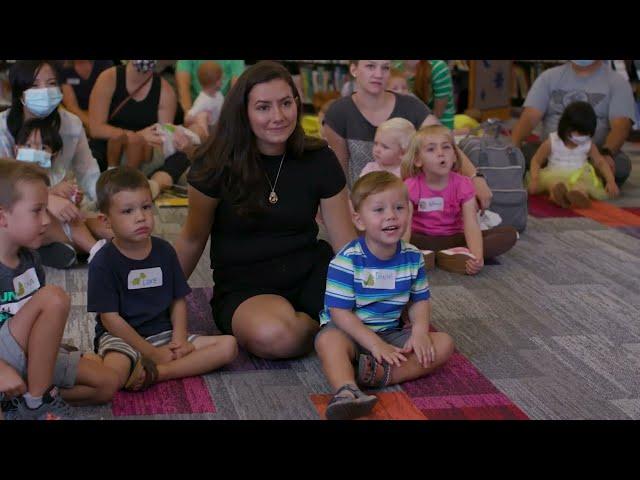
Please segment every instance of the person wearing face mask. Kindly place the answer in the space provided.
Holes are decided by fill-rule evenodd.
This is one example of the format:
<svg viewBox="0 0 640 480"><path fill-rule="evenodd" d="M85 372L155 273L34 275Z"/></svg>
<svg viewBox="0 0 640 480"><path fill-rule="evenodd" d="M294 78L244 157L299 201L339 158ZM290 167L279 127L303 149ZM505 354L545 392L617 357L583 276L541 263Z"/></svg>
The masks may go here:
<svg viewBox="0 0 640 480"><path fill-rule="evenodd" d="M562 207L589 208L592 198L601 199L618 196L619 192L613 173L593 142L592 138L596 130L597 121L595 111L588 102L577 101L567 106L559 120L558 131L550 133L549 138L542 143L531 161L528 189L530 194L549 193L551 201ZM589 163L589 158L595 167ZM601 181L603 177L607 184ZM542 168L546 162L546 167Z"/></svg>
<svg viewBox="0 0 640 480"><path fill-rule="evenodd" d="M79 208L71 199L56 195L50 191L47 208L50 214L60 223L67 223L81 220L95 198L95 186L100 173L99 166L91 152L81 120L75 115L63 109L57 109L63 97L59 87L58 64L51 60L20 60L15 63L9 73L12 95L12 103L10 108L0 114L0 157L13 157L15 152L16 138L26 122L35 119L40 119L46 127L57 131L62 141L62 147L54 162L56 174L61 179L75 177L78 189L85 195L84 208ZM73 265L76 260L76 251L66 243L54 241L50 237L44 244L47 248L41 248L41 255L43 263L48 266L63 268ZM89 217L85 222L94 238L106 238L109 233L97 218ZM40 162L47 162L42 154L38 154Z"/></svg>
<svg viewBox="0 0 640 480"><path fill-rule="evenodd" d="M111 67L100 74L92 91L89 102L89 118L90 130L93 138L103 140L93 149L103 169L116 167L123 163L130 167L142 170L147 176L151 176L152 190L155 196L159 189L159 184L176 182L190 164L184 151L192 146L190 142L180 136L173 142L178 152L165 159L162 153L163 138L156 128L156 124L174 123L177 106L177 100L174 90L168 82L155 72L157 60L129 60L127 64Z"/></svg>
<svg viewBox="0 0 640 480"><path fill-rule="evenodd" d="M634 102L631 87L628 81L614 71L602 60L572 60L564 64L547 70L538 77L531 87L524 104L524 110L512 132L512 140L515 146L521 146L527 162L527 168L532 157L539 147L539 143L533 142L523 143L538 124L542 122L542 140L546 140L550 133L557 130L560 117L567 106L576 101L586 101L592 106L596 114L597 122L593 140L613 173L618 186L622 185L630 175L631 162L621 149L631 130L634 120Z"/></svg>

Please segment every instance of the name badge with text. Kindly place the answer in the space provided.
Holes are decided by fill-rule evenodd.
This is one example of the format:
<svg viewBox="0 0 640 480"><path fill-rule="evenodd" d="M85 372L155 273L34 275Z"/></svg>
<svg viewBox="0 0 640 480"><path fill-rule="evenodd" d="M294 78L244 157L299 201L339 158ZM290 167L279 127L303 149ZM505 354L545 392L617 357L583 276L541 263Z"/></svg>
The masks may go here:
<svg viewBox="0 0 640 480"><path fill-rule="evenodd" d="M20 299L27 296L36 291L41 287L36 271L34 267L30 268L22 274L18 276L13 279L14 290L16 295L16 299Z"/></svg>
<svg viewBox="0 0 640 480"><path fill-rule="evenodd" d="M367 288L384 289L395 289L396 273L394 270L377 269L366 269L364 273L363 287Z"/></svg>
<svg viewBox="0 0 640 480"><path fill-rule="evenodd" d="M434 197L432 198L422 198L419 200L419 204L418 208L419 212L444 211L444 199L441 197Z"/></svg>
<svg viewBox="0 0 640 480"><path fill-rule="evenodd" d="M128 275L128 289L130 290L150 288L158 287L163 285L163 275L161 267L154 267L154 268L134 270L130 271Z"/></svg>

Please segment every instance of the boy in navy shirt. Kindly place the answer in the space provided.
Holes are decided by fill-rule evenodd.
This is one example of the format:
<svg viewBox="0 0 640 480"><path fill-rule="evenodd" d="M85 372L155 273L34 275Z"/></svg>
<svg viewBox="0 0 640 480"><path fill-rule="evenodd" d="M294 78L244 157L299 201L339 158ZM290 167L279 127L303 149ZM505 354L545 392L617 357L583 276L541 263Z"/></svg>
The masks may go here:
<svg viewBox="0 0 640 480"><path fill-rule="evenodd" d="M173 247L163 239L151 236L154 225L151 193L146 176L134 169L122 167L105 171L97 182L97 202L101 217L114 233L114 239L97 252L89 267L88 292L88 311L97 313L95 343L96 352L104 359L104 364L117 373L120 388L135 391L145 389L155 382L207 373L232 361L238 353L234 336L200 336L187 334L187 308L185 298L191 290L187 283Z"/></svg>

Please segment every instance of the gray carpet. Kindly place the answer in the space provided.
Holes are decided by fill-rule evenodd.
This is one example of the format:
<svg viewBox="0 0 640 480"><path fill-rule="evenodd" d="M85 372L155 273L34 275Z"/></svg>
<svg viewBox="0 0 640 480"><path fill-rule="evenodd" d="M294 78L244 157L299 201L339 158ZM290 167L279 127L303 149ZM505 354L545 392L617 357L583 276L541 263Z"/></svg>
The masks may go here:
<svg viewBox="0 0 640 480"><path fill-rule="evenodd" d="M436 270L430 276L433 299L433 322L437 328L452 335L460 352L532 419L640 419L640 239L620 229L610 228L587 218L529 218L529 226L513 250L499 259L499 265L488 265L478 277L463 277ZM315 355L291 363L287 368L259 368L233 375L217 371L204 377L210 389L215 392L215 416L192 415L188 418L223 418L300 419L319 418L307 392L329 391ZM86 266L66 271L47 270L48 282L63 286L72 296L72 310L64 337L83 349L90 349L93 336L93 319L85 312ZM185 217L186 208L157 210L156 234L174 242ZM640 207L640 148L628 145L634 164L634 174L623 190L623 197L612 204ZM190 280L191 287L210 287L212 283L206 252ZM100 409L82 409L87 414L105 412ZM178 414L164 418L187 418Z"/></svg>

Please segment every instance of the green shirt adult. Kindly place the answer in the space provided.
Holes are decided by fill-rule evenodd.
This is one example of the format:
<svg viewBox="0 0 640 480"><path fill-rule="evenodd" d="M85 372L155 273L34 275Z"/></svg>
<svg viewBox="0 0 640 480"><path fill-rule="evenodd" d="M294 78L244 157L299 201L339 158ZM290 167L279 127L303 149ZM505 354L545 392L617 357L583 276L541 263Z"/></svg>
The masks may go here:
<svg viewBox="0 0 640 480"><path fill-rule="evenodd" d="M451 74L448 66L446 62L442 60L429 60L432 70L431 81L432 95L427 104L432 111L434 108L434 99L448 98L447 103L444 111L439 119L442 124L450 129L454 129L454 118L456 111L454 100L453 84ZM393 60L392 67L400 70L404 70L404 60ZM413 91L415 79L413 76L407 79L409 89Z"/></svg>
<svg viewBox="0 0 640 480"><path fill-rule="evenodd" d="M190 74L191 80L190 84L192 101L196 99L202 89L199 81L197 72L201 64L210 60L178 60L176 64L176 72L186 72ZM212 60L219 64L223 71L223 77L221 90L222 94L226 96L231 84L231 78L240 76L245 68L245 64L244 60Z"/></svg>

